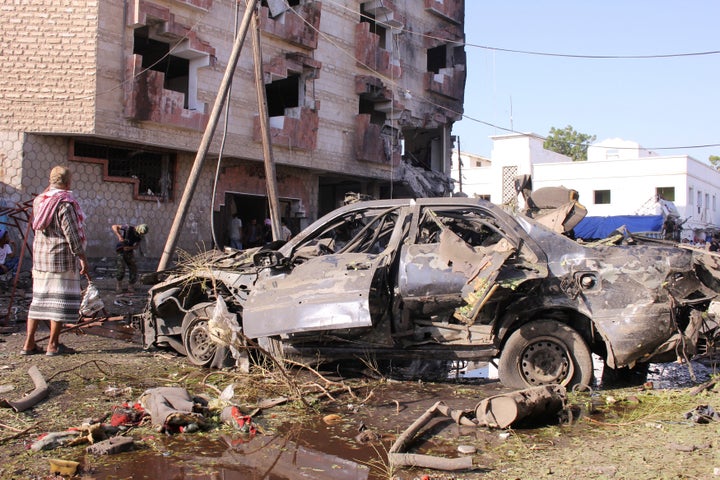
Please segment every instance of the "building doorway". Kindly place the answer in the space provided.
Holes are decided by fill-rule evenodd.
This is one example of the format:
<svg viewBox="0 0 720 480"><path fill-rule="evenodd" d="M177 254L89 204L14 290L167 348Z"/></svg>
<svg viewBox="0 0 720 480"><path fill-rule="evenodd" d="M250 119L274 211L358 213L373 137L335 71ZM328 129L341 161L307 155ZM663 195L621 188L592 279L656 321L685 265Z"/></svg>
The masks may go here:
<svg viewBox="0 0 720 480"><path fill-rule="evenodd" d="M231 192L226 192L224 204L216 214L215 228L217 241L224 247L229 245L229 227L234 214L239 214L243 227L244 237L249 234L253 219L261 232L260 246L271 239L272 235L269 227L265 229L265 221L270 218L270 211L268 201L265 195L248 194ZM297 217L295 212L299 211L300 199L279 199L281 220L286 222L293 235L297 234L302 227L300 223L302 219ZM243 238L243 248L249 248L253 246L258 246L257 242L253 245L249 244Z"/></svg>

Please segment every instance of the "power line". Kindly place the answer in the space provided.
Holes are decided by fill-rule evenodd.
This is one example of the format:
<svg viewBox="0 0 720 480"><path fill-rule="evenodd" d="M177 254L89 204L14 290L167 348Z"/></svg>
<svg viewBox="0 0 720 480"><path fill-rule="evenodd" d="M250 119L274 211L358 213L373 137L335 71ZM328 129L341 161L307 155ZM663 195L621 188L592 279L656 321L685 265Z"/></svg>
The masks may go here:
<svg viewBox="0 0 720 480"><path fill-rule="evenodd" d="M460 44L466 47L471 47L500 52L528 55L585 59L647 59L674 58L715 55L720 54L720 50L714 50L695 52L688 52L661 54L648 54L612 55L606 54L600 55L578 54L571 54L555 52L548 52L513 49L468 43L456 42L452 42ZM372 20L378 25L384 28L400 32L433 40L439 40L447 42L447 38L438 37L398 27L369 16L360 12L360 17L365 19ZM333 0L326 0L326 3L331 3L337 7L356 13L355 9L351 9Z"/></svg>
<svg viewBox="0 0 720 480"><path fill-rule="evenodd" d="M720 54L720 50L716 50L699 52L675 53L669 54L633 55L599 55L577 54L571 54L547 52L520 50L465 43L464 47L473 47L492 51L530 55L568 58L587 59L647 59L670 58L686 57L715 55Z"/></svg>

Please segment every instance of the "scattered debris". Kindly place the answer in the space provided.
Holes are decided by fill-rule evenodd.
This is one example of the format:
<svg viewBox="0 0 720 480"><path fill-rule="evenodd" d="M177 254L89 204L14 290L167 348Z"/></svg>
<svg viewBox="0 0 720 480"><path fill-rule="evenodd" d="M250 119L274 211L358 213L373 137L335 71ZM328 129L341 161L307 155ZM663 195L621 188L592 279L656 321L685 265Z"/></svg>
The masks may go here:
<svg viewBox="0 0 720 480"><path fill-rule="evenodd" d="M565 388L558 385L550 385L536 387L511 393L498 395L484 399L476 406L475 413L478 424L494 428L506 428L520 422L529 422L554 418L566 407L567 397Z"/></svg>
<svg viewBox="0 0 720 480"><path fill-rule="evenodd" d="M675 443L668 444L668 448L676 451L690 453L698 450L702 450L706 449L711 448L711 444L696 445L694 444L690 445L686 445Z"/></svg>
<svg viewBox="0 0 720 480"><path fill-rule="evenodd" d="M145 390L138 403L150 414L153 426L160 432L175 433L180 432L180 427L184 427L190 424L196 424L202 427L206 425L206 419L198 410L204 407L200 399L191 397L185 388L178 387L159 387Z"/></svg>
<svg viewBox="0 0 720 480"><path fill-rule="evenodd" d="M227 406L222 411L220 417L225 424L232 426L232 427L248 437L252 438L257 432L257 427L253 424L251 415L243 414L239 407L235 406Z"/></svg>
<svg viewBox="0 0 720 480"><path fill-rule="evenodd" d="M483 426L491 428L506 428L517 423L552 419L556 421L560 412L566 407L567 398L565 387L557 385L541 386L490 397L479 402L475 409L475 419L469 418L468 412L450 409L440 400L430 408L399 436L388 452L388 460L392 466L410 466L452 471L472 469L473 465L471 456L450 459L432 456L403 453L418 432L439 414L451 418L459 425ZM457 449L464 454L473 454L473 446L461 446Z"/></svg>
<svg viewBox="0 0 720 480"><path fill-rule="evenodd" d="M30 394L20 399L13 401L9 401L4 399L0 399L0 406L13 408L17 412L21 412L30 408L46 398L48 395L48 390L47 383L37 367L33 365L29 368L28 373L33 381L35 388Z"/></svg>
<svg viewBox="0 0 720 480"><path fill-rule="evenodd" d="M694 423L703 424L711 423L716 421L720 421L720 415L709 405L699 405L694 409L686 413L685 416L686 419L691 419Z"/></svg>
<svg viewBox="0 0 720 480"><path fill-rule="evenodd" d="M92 445L86 448L86 452L97 455L106 455L115 454L131 450L134 448L134 439L131 437L125 437L119 436L110 438Z"/></svg>
<svg viewBox="0 0 720 480"><path fill-rule="evenodd" d="M325 424L332 425L340 423L342 421L342 417L340 415L336 414L328 414L323 417L323 421Z"/></svg>
<svg viewBox="0 0 720 480"><path fill-rule="evenodd" d="M61 446L67 445L72 440L78 436L77 431L69 431L56 432L52 432L41 435L40 438L33 443L30 448L32 451L51 450Z"/></svg>
<svg viewBox="0 0 720 480"><path fill-rule="evenodd" d="M49 459L50 467L50 473L59 475L73 477L76 473L80 462L60 459Z"/></svg>
<svg viewBox="0 0 720 480"><path fill-rule="evenodd" d="M454 459L448 459L440 457L425 455L403 453L407 448L419 430L439 414L452 417L452 415L447 415L452 411L440 400L430 408L399 436L388 452L388 460L391 466L395 467L400 466L411 466L451 471L473 469L472 457L462 457Z"/></svg>
<svg viewBox="0 0 720 480"><path fill-rule="evenodd" d="M103 392L106 396L111 397L118 397L123 395L128 396L132 394L132 388L130 387L121 388L119 387L109 386L111 387L106 388L104 392Z"/></svg>

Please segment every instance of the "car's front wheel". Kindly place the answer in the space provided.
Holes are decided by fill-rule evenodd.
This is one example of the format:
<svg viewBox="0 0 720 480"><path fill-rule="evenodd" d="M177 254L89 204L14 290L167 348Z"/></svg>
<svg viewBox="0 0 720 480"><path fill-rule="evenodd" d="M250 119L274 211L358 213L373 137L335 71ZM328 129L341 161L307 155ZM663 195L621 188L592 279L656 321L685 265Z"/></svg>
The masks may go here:
<svg viewBox="0 0 720 480"><path fill-rule="evenodd" d="M208 323L214 311L214 303L203 303L197 305L184 316L182 327L182 338L188 359L192 364L203 367L209 366L212 362L217 352L217 345L211 340L208 327Z"/></svg>
<svg viewBox="0 0 720 480"><path fill-rule="evenodd" d="M524 324L510 335L501 353L498 366L499 380L508 387L522 389L535 386L555 384L570 386L577 384L591 385L593 377L593 364L590 350L581 335L569 325L553 320L538 320Z"/></svg>

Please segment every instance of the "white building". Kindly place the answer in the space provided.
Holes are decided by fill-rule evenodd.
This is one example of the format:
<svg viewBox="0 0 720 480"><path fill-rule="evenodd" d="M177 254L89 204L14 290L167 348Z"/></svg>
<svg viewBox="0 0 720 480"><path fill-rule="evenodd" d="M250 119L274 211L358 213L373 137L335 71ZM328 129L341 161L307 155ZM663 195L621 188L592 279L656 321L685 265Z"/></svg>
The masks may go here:
<svg viewBox="0 0 720 480"><path fill-rule="evenodd" d="M720 194L720 172L708 164L687 155L661 156L654 152L644 149L638 143L617 139L610 139L593 144L588 150L588 161L573 162L571 158L543 149L543 137L531 133L494 136L490 161L461 151L462 165L458 170L458 152L454 152L452 175L456 182L455 191L460 192L460 175L462 175L462 191L465 195L487 198L494 203L512 203L516 198L514 179L519 175L531 175L534 189L551 186L562 186L579 191L579 201L588 209L588 216L640 215L661 213L655 200L659 196L674 203L682 220L687 219L683 232L685 238L704 231L716 230L720 224L718 201Z"/></svg>

